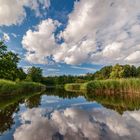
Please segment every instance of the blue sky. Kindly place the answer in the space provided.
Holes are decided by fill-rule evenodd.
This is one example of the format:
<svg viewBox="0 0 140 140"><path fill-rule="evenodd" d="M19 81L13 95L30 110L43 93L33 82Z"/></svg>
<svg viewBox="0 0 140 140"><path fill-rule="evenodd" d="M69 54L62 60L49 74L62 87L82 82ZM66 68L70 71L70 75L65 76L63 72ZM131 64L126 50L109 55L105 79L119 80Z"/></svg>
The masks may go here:
<svg viewBox="0 0 140 140"><path fill-rule="evenodd" d="M7 48L19 54L21 58L19 65L26 69L32 66L38 66L42 68L44 75L60 75L64 74L81 75L90 72L91 74L105 65L114 65L115 63L126 64L132 64L138 66L140 63L140 38L139 40L140 32L140 0L126 0L122 1L106 0L105 1L99 0L38 0L24 0L20 1L14 0L0 0L0 38L4 37L9 48Z"/></svg>

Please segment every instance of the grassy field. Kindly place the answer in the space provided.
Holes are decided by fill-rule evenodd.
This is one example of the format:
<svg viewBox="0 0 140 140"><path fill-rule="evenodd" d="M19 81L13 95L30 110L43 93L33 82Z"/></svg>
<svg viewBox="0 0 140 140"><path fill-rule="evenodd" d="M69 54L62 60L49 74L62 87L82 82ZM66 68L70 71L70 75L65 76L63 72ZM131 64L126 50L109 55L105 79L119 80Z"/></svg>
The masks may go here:
<svg viewBox="0 0 140 140"><path fill-rule="evenodd" d="M0 80L0 93L1 97L3 95L7 95L20 94L25 93L36 92L40 92L44 90L45 90L45 86L39 83L29 82L16 82L5 80Z"/></svg>
<svg viewBox="0 0 140 140"><path fill-rule="evenodd" d="M92 93L103 94L101 93L115 94L119 93L130 94L134 93L140 96L140 79L138 78L130 78L128 79L117 79L113 80L115 79L101 80L96 80L92 81L82 84L77 83L71 84L66 84L65 86L65 90L70 91L76 91Z"/></svg>

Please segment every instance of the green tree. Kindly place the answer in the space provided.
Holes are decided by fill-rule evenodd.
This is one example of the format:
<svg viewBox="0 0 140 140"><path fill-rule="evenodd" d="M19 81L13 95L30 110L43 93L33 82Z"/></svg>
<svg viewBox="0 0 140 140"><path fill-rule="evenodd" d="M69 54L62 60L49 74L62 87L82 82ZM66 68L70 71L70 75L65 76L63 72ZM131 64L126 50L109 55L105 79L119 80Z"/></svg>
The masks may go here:
<svg viewBox="0 0 140 140"><path fill-rule="evenodd" d="M117 64L112 68L112 72L110 74L110 78L116 78L114 79L118 78L122 78L123 76L124 71L123 66L122 66L118 64Z"/></svg>
<svg viewBox="0 0 140 140"><path fill-rule="evenodd" d="M123 72L123 77L126 78L131 77L131 66L129 65L124 65L123 67L124 71Z"/></svg>
<svg viewBox="0 0 140 140"><path fill-rule="evenodd" d="M104 79L108 79L110 76L111 71L112 73L112 66L107 66L103 67L100 71L103 78Z"/></svg>
<svg viewBox="0 0 140 140"><path fill-rule="evenodd" d="M32 67L28 69L27 78L27 80L30 80L36 82L41 82L42 80L42 69L41 69L38 67Z"/></svg>
<svg viewBox="0 0 140 140"><path fill-rule="evenodd" d="M140 65L137 69L137 77L140 77Z"/></svg>
<svg viewBox="0 0 140 140"><path fill-rule="evenodd" d="M137 75L137 70L135 66L133 64L131 67L131 77L136 77Z"/></svg>
<svg viewBox="0 0 140 140"><path fill-rule="evenodd" d="M17 77L18 79L18 66L17 66L20 59L19 59L18 55L12 52L8 52L7 50L7 46L3 43L5 42L0 41L0 78L4 79L15 80Z"/></svg>
<svg viewBox="0 0 140 140"><path fill-rule="evenodd" d="M17 76L18 75L17 77L21 80L27 79L26 78L26 74L23 70L22 68L18 68Z"/></svg>

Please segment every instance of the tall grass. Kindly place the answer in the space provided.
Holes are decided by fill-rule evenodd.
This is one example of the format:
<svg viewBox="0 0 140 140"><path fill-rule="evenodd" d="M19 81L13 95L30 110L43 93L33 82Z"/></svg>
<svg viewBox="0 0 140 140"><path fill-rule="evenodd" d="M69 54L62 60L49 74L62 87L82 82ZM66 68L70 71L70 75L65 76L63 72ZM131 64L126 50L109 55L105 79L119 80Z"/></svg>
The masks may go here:
<svg viewBox="0 0 140 140"><path fill-rule="evenodd" d="M0 95L10 95L17 94L21 94L27 92L25 93L35 92L39 92L45 90L45 86L39 83L29 82L16 82L5 80L0 80Z"/></svg>
<svg viewBox="0 0 140 140"><path fill-rule="evenodd" d="M87 86L85 87L87 92L103 93L105 92L108 93L129 93L127 94L136 93L140 93L140 79L131 78L129 79L120 79L112 80L114 79L104 80L98 80L89 82L85 85Z"/></svg>
<svg viewBox="0 0 140 140"><path fill-rule="evenodd" d="M83 92L94 93L102 93L100 94L104 93L115 94L120 93L124 93L128 94L135 93L135 94L140 96L140 79L138 78L131 78L127 79L116 79L100 80L96 80L92 81L82 84L76 84L78 83L71 84L67 84L65 85L65 89L71 91L75 91L75 89L81 91L81 92L85 91Z"/></svg>

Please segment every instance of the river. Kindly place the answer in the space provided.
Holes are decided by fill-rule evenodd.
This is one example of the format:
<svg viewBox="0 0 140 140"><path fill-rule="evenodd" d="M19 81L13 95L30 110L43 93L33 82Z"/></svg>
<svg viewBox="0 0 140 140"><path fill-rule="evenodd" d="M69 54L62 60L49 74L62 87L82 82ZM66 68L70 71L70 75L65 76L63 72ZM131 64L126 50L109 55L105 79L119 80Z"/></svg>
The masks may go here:
<svg viewBox="0 0 140 140"><path fill-rule="evenodd" d="M65 92L64 90L50 89L45 92L41 94L32 95L32 96L27 95L22 97L21 96L13 98L14 97L0 97L0 140L121 140L140 140L140 102L139 98L135 99L123 97L117 97L97 96L80 93Z"/></svg>

